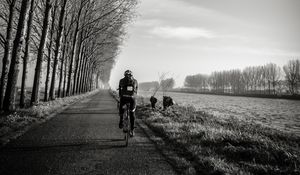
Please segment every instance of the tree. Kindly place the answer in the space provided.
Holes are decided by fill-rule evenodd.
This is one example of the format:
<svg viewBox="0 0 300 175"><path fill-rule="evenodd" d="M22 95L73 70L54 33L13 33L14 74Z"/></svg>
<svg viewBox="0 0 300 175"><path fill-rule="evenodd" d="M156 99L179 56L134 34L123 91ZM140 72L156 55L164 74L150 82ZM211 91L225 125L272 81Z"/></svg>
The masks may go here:
<svg viewBox="0 0 300 175"><path fill-rule="evenodd" d="M226 78L226 73L225 71L219 72L215 71L217 72L213 72L210 77L210 81L211 85L215 92L221 93L225 93L225 87L228 86L227 77Z"/></svg>
<svg viewBox="0 0 300 175"><path fill-rule="evenodd" d="M50 13L52 6L51 0L46 0L46 2L44 16L42 31L42 33L38 50L35 72L33 84L32 94L31 99L31 105L36 104L39 102L39 89L41 73L41 67L44 55L44 50L47 36L48 32L49 19Z"/></svg>
<svg viewBox="0 0 300 175"><path fill-rule="evenodd" d="M61 41L63 29L63 25L65 16L65 10L67 2L67 0L63 0L61 3L61 10L59 18L59 22L57 35L56 42L55 47L56 45L54 56L54 60L52 74L52 78L50 88L50 99L53 100L55 99L55 87L56 71L58 60L59 53L61 45ZM61 76L62 78L62 75Z"/></svg>
<svg viewBox="0 0 300 175"><path fill-rule="evenodd" d="M63 30L64 35L63 44L63 52L61 56L61 62L60 75L58 92L58 96L61 97L65 97L66 95L66 84L67 72L68 64L69 56L68 58L69 48L69 38L73 35L71 34L72 30L71 31L72 27L75 16L75 14L73 13L70 20L68 20L68 15L65 15L64 26Z"/></svg>
<svg viewBox="0 0 300 175"><path fill-rule="evenodd" d="M297 71L297 76L296 74L298 87L299 89L300 85L300 60L296 60L296 65L297 69L296 73Z"/></svg>
<svg viewBox="0 0 300 175"><path fill-rule="evenodd" d="M206 75L200 74L196 74L198 75L194 75L186 76L184 83L184 86L187 87L192 88L196 88L197 90L199 87L202 92L204 88L204 92L206 88L207 90L208 82L208 76Z"/></svg>
<svg viewBox="0 0 300 175"><path fill-rule="evenodd" d="M151 90L155 90L158 86L159 88L159 82L158 81L154 81L152 82L145 82L139 83L138 87L139 87L140 90L148 91Z"/></svg>
<svg viewBox="0 0 300 175"><path fill-rule="evenodd" d="M57 7L58 0L55 0L55 4L53 9L52 7L52 15L51 20L52 20L51 24L50 33L48 49L48 53L47 68L46 75L45 88L44 97L44 101L48 101L49 97L48 91L49 87L50 75L50 71L52 56L52 52L53 38L55 26L55 22L57 9L58 5Z"/></svg>
<svg viewBox="0 0 300 175"><path fill-rule="evenodd" d="M175 80L172 78L167 78L169 79L164 79L160 81L160 86L163 92L165 92L174 88L175 84Z"/></svg>
<svg viewBox="0 0 300 175"><path fill-rule="evenodd" d="M31 0L22 0L21 8L18 22L16 34L13 45L11 57L11 62L9 71L8 76L8 80L5 94L3 108L5 111L14 110L15 108L16 88L17 79L18 79L20 56L22 49L22 45L24 38L24 31L27 20L26 18L27 18L28 5L30 1Z"/></svg>
<svg viewBox="0 0 300 175"><path fill-rule="evenodd" d="M281 68L275 64L271 63L269 64L266 65L266 66L268 73L268 81L273 87L273 94L276 94L276 87L278 84L281 78ZM270 89L270 84L269 87L269 94L271 90Z"/></svg>
<svg viewBox="0 0 300 175"><path fill-rule="evenodd" d="M285 77L287 82L288 88L290 93L293 95L297 94L298 88L297 78L299 77L299 60L290 60L283 68L285 73Z"/></svg>
<svg viewBox="0 0 300 175"><path fill-rule="evenodd" d="M32 23L33 17L34 8L35 0L31 0L31 2L29 14L27 25L27 30L25 42L25 51L23 59L23 65L22 82L21 87L20 102L20 106L22 109L25 105L25 91L27 71L27 64L29 55L30 47L30 39L32 27Z"/></svg>
<svg viewBox="0 0 300 175"><path fill-rule="evenodd" d="M1 37L4 43L4 54L2 62L2 70L0 84L0 110L2 109L3 105L3 101L5 92L5 88L7 80L8 69L9 63L9 51L11 47L11 42L13 27L13 21L15 13L15 10L16 0L11 0L9 4L9 12L8 19L6 20L7 19L3 20L8 22L7 23L6 32L6 36L5 40L4 38L1 34ZM9 2L8 0L7 2Z"/></svg>
<svg viewBox="0 0 300 175"><path fill-rule="evenodd" d="M66 95L69 96L72 94L71 89L71 82L73 67L73 63L75 58L75 54L77 43L79 41L77 41L79 29L79 25L80 21L81 13L83 9L86 4L86 0L81 0L80 3L79 9L76 20L76 25L73 38L72 45L71 53L70 64L68 74L68 80L66 92Z"/></svg>
<svg viewBox="0 0 300 175"><path fill-rule="evenodd" d="M237 94L241 93L243 85L243 83L242 72L240 70L236 69L234 70L230 70L228 73L228 79L232 93Z"/></svg>

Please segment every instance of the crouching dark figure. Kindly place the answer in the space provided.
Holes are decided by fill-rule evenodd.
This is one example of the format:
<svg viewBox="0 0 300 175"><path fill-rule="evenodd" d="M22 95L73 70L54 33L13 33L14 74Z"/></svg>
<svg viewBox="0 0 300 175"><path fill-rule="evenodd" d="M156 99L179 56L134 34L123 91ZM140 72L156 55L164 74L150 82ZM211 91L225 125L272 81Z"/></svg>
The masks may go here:
<svg viewBox="0 0 300 175"><path fill-rule="evenodd" d="M164 110L168 107L174 105L174 102L172 98L168 96L163 96L163 106Z"/></svg>
<svg viewBox="0 0 300 175"><path fill-rule="evenodd" d="M153 109L155 109L155 106L157 102L157 98L156 98L153 96L151 96L150 100L152 108Z"/></svg>

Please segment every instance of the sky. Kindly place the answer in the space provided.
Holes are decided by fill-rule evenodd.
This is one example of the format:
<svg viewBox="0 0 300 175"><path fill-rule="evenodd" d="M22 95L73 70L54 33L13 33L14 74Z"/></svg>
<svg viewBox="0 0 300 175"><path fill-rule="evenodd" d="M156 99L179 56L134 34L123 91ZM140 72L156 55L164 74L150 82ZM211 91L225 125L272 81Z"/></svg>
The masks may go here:
<svg viewBox="0 0 300 175"><path fill-rule="evenodd" d="M186 76L200 73L203 74L209 74L215 71L234 69L242 69L248 66L252 66L263 65L271 62L276 64L282 66L292 59L300 59L300 0L141 0L136 10L137 15L132 23L128 25L126 38L111 74L110 84L112 88L116 88L126 69L132 70L134 76L138 82L159 81L159 75L164 74L175 79L176 87L182 87Z"/></svg>

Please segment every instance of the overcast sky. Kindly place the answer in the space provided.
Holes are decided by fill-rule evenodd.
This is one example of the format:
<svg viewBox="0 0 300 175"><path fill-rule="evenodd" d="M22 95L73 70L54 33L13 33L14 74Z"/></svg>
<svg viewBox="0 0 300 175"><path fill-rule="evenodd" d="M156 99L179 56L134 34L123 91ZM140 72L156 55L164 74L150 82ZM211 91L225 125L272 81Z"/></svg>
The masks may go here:
<svg viewBox="0 0 300 175"><path fill-rule="evenodd" d="M135 78L140 82L153 81L157 81L159 73L168 72L169 76L175 78L177 87L183 86L184 79L187 75L191 75L199 73L208 74L216 70L241 69L247 66L263 65L271 62L283 66L289 59L300 58L300 0L140 0L137 10L138 15L133 23L129 25L127 38L117 59L117 63L112 71L111 79L110 83L112 88L116 88L118 84L119 79L123 77L123 72L128 69L132 70Z"/></svg>

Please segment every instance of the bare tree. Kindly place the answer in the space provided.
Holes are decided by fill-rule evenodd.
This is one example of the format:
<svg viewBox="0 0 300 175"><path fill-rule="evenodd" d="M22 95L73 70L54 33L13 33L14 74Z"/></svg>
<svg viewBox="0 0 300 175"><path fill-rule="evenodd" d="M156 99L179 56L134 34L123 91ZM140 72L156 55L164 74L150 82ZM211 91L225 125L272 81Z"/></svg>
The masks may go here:
<svg viewBox="0 0 300 175"><path fill-rule="evenodd" d="M65 10L67 2L67 0L63 0L61 3L61 10L59 18L59 22L57 35L56 42L55 46L56 46L54 57L54 60L52 73L52 77L50 89L50 99L53 100L55 99L55 87L56 71L58 61L58 57L61 45L61 41L63 29L63 25L65 16ZM62 78L62 75L61 76Z"/></svg>
<svg viewBox="0 0 300 175"><path fill-rule="evenodd" d="M48 32L48 28L49 22L50 11L52 7L52 4L51 0L46 0L46 2L44 16L42 31L38 52L36 64L35 73L33 84L32 94L31 99L31 105L33 104L37 104L39 101L39 89L41 73L41 67L44 55L44 50L47 36Z"/></svg>
<svg viewBox="0 0 300 175"><path fill-rule="evenodd" d="M237 94L241 93L242 88L243 84L242 79L242 74L240 70L230 70L229 73L228 77L230 85L230 90L231 88L232 93Z"/></svg>
<svg viewBox="0 0 300 175"><path fill-rule="evenodd" d="M282 74L281 72L281 68L275 64L271 63L267 65L266 65L269 77L268 75L268 82L272 85L273 89L273 94L276 94L276 87L278 84L280 80ZM270 93L270 89L269 87L269 91Z"/></svg>
<svg viewBox="0 0 300 175"><path fill-rule="evenodd" d="M19 65L22 47L22 45L24 38L24 31L27 20L26 18L27 18L28 5L30 1L31 0L22 0L21 8L18 23L16 34L13 45L11 57L11 62L9 71L8 76L8 80L5 94L3 108L5 111L14 110L15 108L16 89L16 85L18 77L19 69Z"/></svg>
<svg viewBox="0 0 300 175"><path fill-rule="evenodd" d="M6 34L6 36L4 40L4 36L0 35L4 43L4 54L2 62L2 70L0 84L0 109L2 109L3 105L3 101L4 97L6 84L7 80L8 69L9 63L9 51L11 47L11 42L13 27L13 21L15 13L15 10L16 0L11 0L9 4L9 12L8 19L4 21L7 21ZM9 2L8 0L7 2Z"/></svg>
<svg viewBox="0 0 300 175"><path fill-rule="evenodd" d="M20 106L22 109L25 105L25 91L27 72L27 66L30 49L30 39L32 27L32 23L34 8L35 0L31 0L31 2L29 14L27 25L27 30L25 42L25 51L23 59L23 65L22 82L21 87L20 102Z"/></svg>
<svg viewBox="0 0 300 175"><path fill-rule="evenodd" d="M288 88L290 93L293 95L297 94L298 88L297 77L298 79L299 73L299 60L290 60L283 68L285 73L285 77L287 82Z"/></svg>
<svg viewBox="0 0 300 175"><path fill-rule="evenodd" d="M296 65L297 69L296 73L297 71L297 87L300 88L300 60L296 60ZM297 90L300 92L300 89Z"/></svg>
<svg viewBox="0 0 300 175"><path fill-rule="evenodd" d="M49 40L48 51L47 68L46 74L45 87L44 97L44 101L48 101L49 97L48 90L49 89L50 73L52 57L52 49L54 33L56 17L56 13L58 8L57 4L58 2L58 0L55 0L55 4L53 9L52 7L51 27L49 33L50 31Z"/></svg>
<svg viewBox="0 0 300 175"><path fill-rule="evenodd" d="M73 36L72 46L71 53L70 64L68 74L68 80L66 92L66 95L69 96L72 94L71 89L71 82L73 67L73 63L75 58L75 54L77 43L79 41L77 41L79 29L81 14L83 9L86 4L86 0L81 0L80 3L79 9L77 15L76 21L76 25Z"/></svg>

